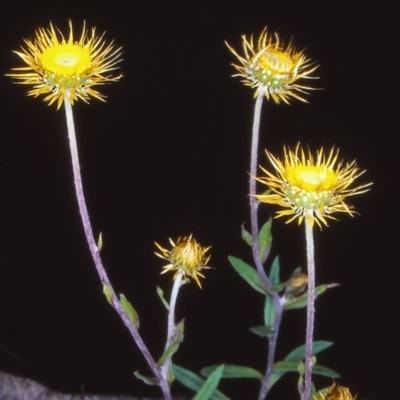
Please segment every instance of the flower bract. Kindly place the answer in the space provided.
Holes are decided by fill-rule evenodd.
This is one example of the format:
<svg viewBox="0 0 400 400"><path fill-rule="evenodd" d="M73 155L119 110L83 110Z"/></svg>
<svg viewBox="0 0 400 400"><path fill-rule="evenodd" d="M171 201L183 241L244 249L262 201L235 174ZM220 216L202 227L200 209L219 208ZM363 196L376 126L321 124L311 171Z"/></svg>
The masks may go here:
<svg viewBox="0 0 400 400"><path fill-rule="evenodd" d="M171 263L163 267L162 274L171 271L175 271L174 280L180 273L185 278L193 278L201 289L201 284L198 277L204 278L204 276L200 271L205 268L210 268L206 266L211 256L206 254L211 247L202 247L191 235L188 237L179 237L176 244L170 239L169 240L172 246L171 250L165 249L155 242L156 245L162 254L155 252L158 257L163 258Z"/></svg>
<svg viewBox="0 0 400 400"><path fill-rule="evenodd" d="M121 47L115 47L113 42L106 44L103 34L97 37L95 28L93 27L89 36L85 23L79 40L74 40L72 21L69 21L69 35L67 41L60 31L56 30L50 22L50 29L38 28L34 40L24 39L25 46L21 46L21 51L15 51L28 66L11 69L15 72L7 75L17 80L21 84L34 85L28 94L36 97L43 94L47 97L43 99L51 104L56 102L59 109L67 95L72 105L78 99L88 102L91 96L103 101L105 96L94 89L93 86L115 81L119 79L122 75L113 75L109 73L117 69L116 64L121 61Z"/></svg>
<svg viewBox="0 0 400 400"><path fill-rule="evenodd" d="M313 400L356 400L357 396L357 395L353 397L348 388L341 386L340 386L335 383L327 390L326 394L317 393L317 394L313 396Z"/></svg>
<svg viewBox="0 0 400 400"><path fill-rule="evenodd" d="M291 222L297 218L299 225L305 217L313 227L315 221L321 228L321 222L327 226L327 219L336 219L331 214L338 212L344 212L353 216L354 212L353 207L345 202L347 197L363 193L369 190L370 183L364 184L360 186L352 187L354 181L365 172L358 168L355 160L345 165L338 161L339 149L332 148L327 155L322 147L314 157L310 150L304 151L299 144L294 152L284 146L284 160L280 160L267 151L267 155L275 171L272 173L261 167L266 176L254 178L258 181L268 186L270 190L265 193L256 195L257 200L264 203L277 204L286 209L278 212L277 217L287 216L292 217L286 222Z"/></svg>
<svg viewBox="0 0 400 400"><path fill-rule="evenodd" d="M243 56L239 55L228 43L226 43L230 50L238 59L240 64L232 64L238 73L232 76L238 76L243 78L242 82L246 85L256 89L255 98L261 89L268 100L271 98L277 103L284 102L288 104L291 97L306 102L308 101L302 96L315 88L299 84L298 80L303 79L316 79L310 75L318 66L305 56L304 51L296 51L291 41L286 47L282 42L277 33L271 35L266 28L262 32L257 42L254 42L253 35L248 39L246 35L242 35Z"/></svg>

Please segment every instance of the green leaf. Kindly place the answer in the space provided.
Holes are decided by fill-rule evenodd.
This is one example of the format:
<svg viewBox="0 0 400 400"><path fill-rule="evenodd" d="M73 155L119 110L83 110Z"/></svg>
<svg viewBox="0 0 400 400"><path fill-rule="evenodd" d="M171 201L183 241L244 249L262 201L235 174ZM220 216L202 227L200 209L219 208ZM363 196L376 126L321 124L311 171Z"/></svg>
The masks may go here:
<svg viewBox="0 0 400 400"><path fill-rule="evenodd" d="M308 305L307 304L307 292L305 292L305 293L292 299L287 301L284 305L283 308L284 310L295 309L303 308ZM315 289L315 299L329 288L331 288L339 285L335 284L324 284L317 286Z"/></svg>
<svg viewBox="0 0 400 400"><path fill-rule="evenodd" d="M293 361L279 361L274 364L274 371L283 374L289 372L299 372L299 362ZM333 370L329 368L319 365L314 365L312 370L313 375L319 375L332 378L336 378L340 377L340 374Z"/></svg>
<svg viewBox="0 0 400 400"><path fill-rule="evenodd" d="M168 312L170 308L168 303L165 299L164 297L163 290L159 287L157 285L157 293L166 309L167 309Z"/></svg>
<svg viewBox="0 0 400 400"><path fill-rule="evenodd" d="M284 360L287 361L291 361L298 362L305 358L305 345L301 345L292 351L286 356ZM314 341L313 344L312 354L317 354L333 345L333 342L327 341Z"/></svg>
<svg viewBox="0 0 400 400"><path fill-rule="evenodd" d="M257 271L249 265L243 261L238 258L229 255L228 259L231 264L234 268L245 281L257 291L265 295L268 295L268 291L266 287L262 281Z"/></svg>
<svg viewBox="0 0 400 400"><path fill-rule="evenodd" d="M171 358L172 356L177 350L179 346L178 344L174 343L168 346L168 347L164 352L158 361L156 365L160 367L163 366L167 360Z"/></svg>
<svg viewBox="0 0 400 400"><path fill-rule="evenodd" d="M269 255L272 243L271 227L272 223L272 218L270 218L261 228L258 234L258 238L259 254L261 262L263 263L265 262Z"/></svg>
<svg viewBox="0 0 400 400"><path fill-rule="evenodd" d="M223 364L217 368L207 379L202 386L193 399L194 400L209 400L217 387L221 378L224 369L224 365Z"/></svg>
<svg viewBox="0 0 400 400"><path fill-rule="evenodd" d="M243 240L251 247L252 247L253 243L253 239L251 233L247 231L244 227L244 224L242 224L241 229L241 235Z"/></svg>
<svg viewBox="0 0 400 400"><path fill-rule="evenodd" d="M98 241L97 245L99 253L100 252L103 246L103 244L102 233L100 232Z"/></svg>
<svg viewBox="0 0 400 400"><path fill-rule="evenodd" d="M103 292L105 295L108 302L112 305L112 301L113 293L112 289L110 285L104 282L103 283Z"/></svg>
<svg viewBox="0 0 400 400"><path fill-rule="evenodd" d="M184 319L182 319L175 327L174 334L173 332L172 342L178 345L183 341L184 335Z"/></svg>
<svg viewBox="0 0 400 400"><path fill-rule="evenodd" d="M185 386L196 392L200 389L203 384L204 384L205 380L192 372L173 363L172 367L172 371L177 381L178 381ZM231 400L221 392L216 389L210 398L213 400Z"/></svg>
<svg viewBox="0 0 400 400"><path fill-rule="evenodd" d="M276 315L276 310L275 305L273 300L271 296L267 296L265 297L264 316L264 323L267 328L272 332L272 330L274 326Z"/></svg>
<svg viewBox="0 0 400 400"><path fill-rule="evenodd" d="M224 369L222 376L222 378L252 378L262 380L263 376L260 372L252 368L244 366L231 365L227 364ZM201 370L201 374L206 377L210 375L214 371L218 368L218 364L213 366L206 367Z"/></svg>
<svg viewBox="0 0 400 400"><path fill-rule="evenodd" d="M122 306L125 311L137 330L139 329L139 323L140 325L139 317L136 311L131 304L126 298L123 294L120 294L120 301Z"/></svg>
<svg viewBox="0 0 400 400"><path fill-rule="evenodd" d="M270 280L272 285L275 285L279 283L280 279L280 269L279 256L276 256L272 264L270 272L269 277Z"/></svg>
<svg viewBox="0 0 400 400"><path fill-rule="evenodd" d="M159 384L157 379L153 377L148 377L140 374L139 371L135 371L134 374L136 378L141 380L147 384L150 385L154 386L158 386Z"/></svg>
<svg viewBox="0 0 400 400"><path fill-rule="evenodd" d="M257 326L249 328L250 331L262 337L268 337L268 338L272 335L273 331L272 328L263 325L261 326Z"/></svg>

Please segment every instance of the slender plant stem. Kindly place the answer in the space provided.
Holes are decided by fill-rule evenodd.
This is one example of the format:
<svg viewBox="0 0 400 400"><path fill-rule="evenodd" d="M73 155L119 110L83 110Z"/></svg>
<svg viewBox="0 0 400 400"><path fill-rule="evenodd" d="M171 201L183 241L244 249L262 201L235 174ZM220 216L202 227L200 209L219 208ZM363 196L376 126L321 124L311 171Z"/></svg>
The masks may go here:
<svg viewBox="0 0 400 400"><path fill-rule="evenodd" d="M73 169L75 187L78 204L85 233L89 248L102 284L106 284L110 290L112 295L111 299L111 303L113 307L117 312L130 332L136 343L146 360L154 375L159 380L159 385L163 393L166 400L171 400L170 388L167 381L164 380L157 365L135 326L123 308L112 287L100 257L100 253L94 238L88 214L85 200L83 190L78 153L73 114L68 91L66 91L64 100L68 132L69 136Z"/></svg>
<svg viewBox="0 0 400 400"><path fill-rule="evenodd" d="M278 294L272 292L272 285L265 271L260 258L258 243L258 204L256 198L256 182L254 178L257 174L258 156L259 139L261 112L264 95L263 90L259 90L255 105L252 132L249 185L250 203L251 231L253 242L252 246L253 258L260 277L263 281L270 293L274 302L275 310L275 318L271 336L269 337L267 363L266 371L262 380L258 400L264 400L267 396L269 386L269 382L274 369L274 361L277 342L283 311L282 305Z"/></svg>
<svg viewBox="0 0 400 400"><path fill-rule="evenodd" d="M309 400L311 388L312 371L313 363L312 357L313 347L314 316L315 312L315 265L314 248L313 229L309 220L305 217L305 228L307 252L308 278L308 292L307 315L306 340L305 361L305 374L304 389L302 397L302 400Z"/></svg>
<svg viewBox="0 0 400 400"><path fill-rule="evenodd" d="M171 295L169 306L168 319L168 326L166 343L164 352L165 352L172 343L176 327L175 320L175 310L177 299L182 282L182 275L180 272L175 278L172 290ZM165 363L162 368L161 371L163 377L166 381L168 378L168 372L170 368L171 364L171 356Z"/></svg>

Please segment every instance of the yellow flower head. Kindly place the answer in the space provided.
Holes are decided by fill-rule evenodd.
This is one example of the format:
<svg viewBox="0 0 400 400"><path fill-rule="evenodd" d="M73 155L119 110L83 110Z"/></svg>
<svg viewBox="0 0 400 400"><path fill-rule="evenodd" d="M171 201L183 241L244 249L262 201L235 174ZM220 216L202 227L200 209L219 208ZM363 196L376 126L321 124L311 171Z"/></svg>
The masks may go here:
<svg viewBox="0 0 400 400"><path fill-rule="evenodd" d="M16 79L19 84L33 85L33 89L29 91L27 95L37 96L43 94L47 95L44 100L49 102L49 105L57 101L57 109L61 106L67 94L72 105L78 98L87 102L91 96L103 101L105 96L92 88L92 86L117 81L122 75L111 76L109 72L117 69L116 64L121 61L121 47L116 48L112 41L108 46L103 39L104 35L96 36L95 28L92 28L90 38L85 23L79 41L74 41L72 24L69 20L70 33L67 41L60 31L56 31L50 22L50 29L39 28L36 32L35 40L24 39L26 47L21 47L21 51L15 51L28 66L27 67L13 68L14 72L7 75Z"/></svg>
<svg viewBox="0 0 400 400"><path fill-rule="evenodd" d="M265 177L254 178L269 187L270 191L256 196L257 200L267 203L276 204L289 209L278 212L276 217L291 216L287 224L297 218L299 225L305 217L313 227L314 221L321 227L321 222L327 226L326 218L337 219L330 215L335 212L345 212L353 216L354 212L352 206L345 203L346 197L364 193L372 183L368 183L354 188L350 187L356 179L365 172L357 168L355 160L343 166L341 162L337 162L340 150L333 148L327 156L322 148L318 150L315 159L310 151L306 153L299 144L294 152L284 146L284 160L282 161L276 158L266 150L267 155L275 170L275 175L260 167L266 173Z"/></svg>
<svg viewBox="0 0 400 400"><path fill-rule="evenodd" d="M162 274L171 271L175 271L174 280L180 273L185 278L192 277L201 289L201 285L198 276L204 278L204 275L200 272L202 269L209 268L207 264L210 258L206 253L211 247L206 248L199 245L195 239L192 239L192 234L188 237L179 237L176 244L170 239L169 239L172 246L171 250L164 249L159 244L155 242L156 245L161 252L161 254L154 252L157 256L170 262L171 263L163 267Z"/></svg>
<svg viewBox="0 0 400 400"><path fill-rule="evenodd" d="M246 85L256 89L255 98L262 89L267 99L272 98L277 104L282 101L288 104L291 96L304 102L308 102L301 95L306 94L308 90L313 90L313 88L296 83L300 78L311 79L317 79L309 75L318 67L305 56L303 51L296 51L291 41L285 48L277 33L273 35L269 34L266 27L262 32L256 44L254 44L253 35L248 40L246 35L242 35L242 42L244 53L243 57L238 54L227 42L226 44L231 51L238 59L241 65L232 64L238 72L235 76L239 76L243 78L242 82Z"/></svg>
<svg viewBox="0 0 400 400"><path fill-rule="evenodd" d="M356 400L357 396L357 395L353 397L350 392L349 389L338 385L335 382L328 390L326 394L325 395L319 394L313 396L313 400Z"/></svg>

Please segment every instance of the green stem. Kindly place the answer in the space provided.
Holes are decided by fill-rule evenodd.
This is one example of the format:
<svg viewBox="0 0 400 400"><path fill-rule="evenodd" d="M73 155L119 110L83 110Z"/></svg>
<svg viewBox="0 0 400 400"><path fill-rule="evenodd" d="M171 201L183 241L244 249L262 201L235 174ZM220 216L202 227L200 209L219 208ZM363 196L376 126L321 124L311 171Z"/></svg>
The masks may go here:
<svg viewBox="0 0 400 400"><path fill-rule="evenodd" d="M163 393L166 400L171 400L170 388L167 381L163 379L159 369L135 326L123 308L112 287L102 262L96 242L94 238L88 214L83 190L78 153L74 122L72 108L69 98L69 93L66 91L64 100L67 125L70 143L73 171L76 194L84 230L91 254L93 259L99 276L102 283L108 285L112 293L111 303L113 307L117 312L130 332L156 378L159 380L159 385Z"/></svg>
<svg viewBox="0 0 400 400"><path fill-rule="evenodd" d="M308 280L308 292L307 315L306 340L305 359L305 372L304 391L302 396L302 400L309 400L311 388L313 361L312 359L313 345L314 317L315 311L315 263L314 248L313 229L309 220L305 217L305 228L307 252Z"/></svg>

